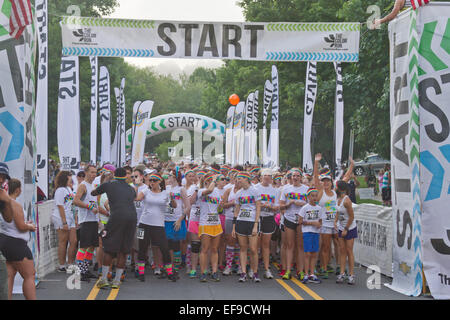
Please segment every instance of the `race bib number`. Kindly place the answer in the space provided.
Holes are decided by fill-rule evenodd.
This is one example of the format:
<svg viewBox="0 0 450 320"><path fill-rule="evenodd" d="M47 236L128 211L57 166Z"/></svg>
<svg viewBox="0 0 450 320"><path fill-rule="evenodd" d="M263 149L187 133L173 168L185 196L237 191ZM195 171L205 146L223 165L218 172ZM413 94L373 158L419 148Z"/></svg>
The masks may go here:
<svg viewBox="0 0 450 320"><path fill-rule="evenodd" d="M211 225L218 224L219 222L219 218L217 214L215 213L208 213L207 219L207 223Z"/></svg>
<svg viewBox="0 0 450 320"><path fill-rule="evenodd" d="M336 216L335 213L336 212L327 212L326 215L326 220L329 221L334 220Z"/></svg>
<svg viewBox="0 0 450 320"><path fill-rule="evenodd" d="M340 220L338 221L342 221L341 222L345 220L345 216L344 213L339 213L338 219Z"/></svg>
<svg viewBox="0 0 450 320"><path fill-rule="evenodd" d="M142 240L144 239L144 229L142 228L138 228L137 233L137 239Z"/></svg>
<svg viewBox="0 0 450 320"><path fill-rule="evenodd" d="M142 201L135 201L135 207L136 209L140 209L142 205Z"/></svg>
<svg viewBox="0 0 450 320"><path fill-rule="evenodd" d="M241 209L239 216L241 218L250 218L251 216L251 211L245 209Z"/></svg>
<svg viewBox="0 0 450 320"><path fill-rule="evenodd" d="M167 208L167 213L172 215L173 213L174 215L174 208L173 208L169 206Z"/></svg>
<svg viewBox="0 0 450 320"><path fill-rule="evenodd" d="M198 217L200 216L200 208L196 208L194 212L194 215Z"/></svg>

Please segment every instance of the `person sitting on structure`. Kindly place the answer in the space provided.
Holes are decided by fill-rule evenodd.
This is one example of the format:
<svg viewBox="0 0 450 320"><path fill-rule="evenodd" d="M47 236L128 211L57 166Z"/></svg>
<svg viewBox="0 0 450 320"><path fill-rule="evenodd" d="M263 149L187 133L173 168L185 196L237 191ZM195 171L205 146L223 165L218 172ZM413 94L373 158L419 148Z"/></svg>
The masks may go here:
<svg viewBox="0 0 450 320"><path fill-rule="evenodd" d="M411 0L407 1L410 3L406 3L405 4L406 0L395 0L395 2L394 6L392 10L388 15L381 19L375 19L375 20L372 26L372 29L374 29L386 22L388 22L396 18L400 11L406 6L411 6L415 10L419 7L427 4L431 1L429 0Z"/></svg>

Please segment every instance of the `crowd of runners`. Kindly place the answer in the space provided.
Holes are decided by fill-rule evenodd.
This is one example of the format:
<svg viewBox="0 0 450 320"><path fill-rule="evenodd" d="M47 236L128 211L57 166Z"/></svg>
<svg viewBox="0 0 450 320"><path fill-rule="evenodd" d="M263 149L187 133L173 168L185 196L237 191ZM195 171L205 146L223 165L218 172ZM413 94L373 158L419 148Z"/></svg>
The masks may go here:
<svg viewBox="0 0 450 320"><path fill-rule="evenodd" d="M344 175L334 181L330 169L321 167L322 155L316 154L313 173L307 174L297 167L283 172L255 166L202 165L165 163L155 166L142 164L132 168L128 166L117 168L108 163L100 168L88 164L75 176L69 171L60 171L55 178L53 225L57 231L59 272L80 274L80 281L95 281L98 288L118 288L127 278L134 277L143 282L151 275L174 282L180 278L180 273L185 272L191 278L203 282L211 281L218 282L224 276L236 276L236 281L259 283L261 278L274 279L273 270L277 270L279 276L286 280L295 277L305 283L319 283L333 275L338 283L355 284L353 249L353 243L357 235L348 182L353 175L353 159ZM33 225L10 227L1 230L15 230L9 236L35 230Z"/></svg>

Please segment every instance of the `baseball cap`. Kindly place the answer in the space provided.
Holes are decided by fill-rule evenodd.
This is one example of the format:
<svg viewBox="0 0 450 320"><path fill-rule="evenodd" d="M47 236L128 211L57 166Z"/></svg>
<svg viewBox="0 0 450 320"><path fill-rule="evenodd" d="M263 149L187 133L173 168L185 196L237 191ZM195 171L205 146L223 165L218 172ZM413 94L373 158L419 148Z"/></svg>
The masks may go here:
<svg viewBox="0 0 450 320"><path fill-rule="evenodd" d="M6 176L9 181L11 179L9 175L9 169L6 163L0 162L0 174L2 174L6 175Z"/></svg>
<svg viewBox="0 0 450 320"><path fill-rule="evenodd" d="M157 171L153 169L154 170L150 169L145 169L144 172L144 176L151 174L155 172Z"/></svg>

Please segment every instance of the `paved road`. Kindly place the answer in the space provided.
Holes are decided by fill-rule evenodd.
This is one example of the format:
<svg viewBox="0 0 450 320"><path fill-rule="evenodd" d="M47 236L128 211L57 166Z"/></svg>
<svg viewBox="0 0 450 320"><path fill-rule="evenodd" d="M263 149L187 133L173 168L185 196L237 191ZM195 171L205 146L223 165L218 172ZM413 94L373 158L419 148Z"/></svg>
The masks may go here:
<svg viewBox="0 0 450 320"><path fill-rule="evenodd" d="M37 299L42 300L184 300L314 300L418 300L430 299L423 297L408 297L393 291L383 285L378 289L369 290L366 285L369 275L364 267L356 267L355 272L357 281L355 287L347 284L336 284L334 275L320 284L309 284L305 285L294 279L287 281L282 280L277 276L271 280L262 279L262 283L239 283L236 274L228 277L221 276L221 281L202 283L197 279L190 279L185 273L181 271L181 279L174 283L164 279L159 279L147 271L146 282L141 282L134 278L134 274L128 274L125 281L118 290L105 289L97 290L94 280L89 283L81 282L80 288L68 289L66 283L69 275L58 273L52 273L40 282L37 291ZM382 284L390 283L390 279L382 276ZM24 296L14 295L13 300L21 300ZM275 275L276 267L272 266Z"/></svg>

